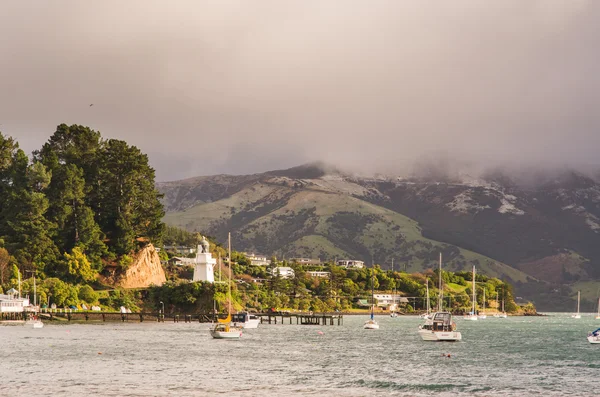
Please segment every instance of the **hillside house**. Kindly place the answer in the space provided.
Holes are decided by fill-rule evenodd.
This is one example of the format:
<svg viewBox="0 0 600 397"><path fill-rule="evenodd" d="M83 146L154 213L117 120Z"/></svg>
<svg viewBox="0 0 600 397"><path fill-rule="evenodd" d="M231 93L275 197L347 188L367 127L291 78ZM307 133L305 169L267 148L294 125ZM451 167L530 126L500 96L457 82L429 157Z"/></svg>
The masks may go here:
<svg viewBox="0 0 600 397"><path fill-rule="evenodd" d="M184 246L166 245L162 248L167 252L175 253L179 255L184 255L195 254L198 250L195 248Z"/></svg>
<svg viewBox="0 0 600 397"><path fill-rule="evenodd" d="M355 260L349 260L345 259L347 260L338 260L336 265L345 268L364 268L365 266L363 261Z"/></svg>
<svg viewBox="0 0 600 397"><path fill-rule="evenodd" d="M250 260L252 266L267 266L271 264L271 262L266 256L253 253L244 253L246 252L242 253Z"/></svg>
<svg viewBox="0 0 600 397"><path fill-rule="evenodd" d="M321 278L329 278L331 273L326 271L307 271L309 272L305 272L312 277Z"/></svg>
<svg viewBox="0 0 600 397"><path fill-rule="evenodd" d="M292 278L296 275L295 274L294 270L290 267L276 267L270 270L270 271L273 276L275 276L278 274L283 278L287 279L288 278Z"/></svg>
<svg viewBox="0 0 600 397"><path fill-rule="evenodd" d="M318 265L322 264L321 260L319 259L305 258L299 257L297 258L289 258L289 262L294 262L298 264L305 265Z"/></svg>

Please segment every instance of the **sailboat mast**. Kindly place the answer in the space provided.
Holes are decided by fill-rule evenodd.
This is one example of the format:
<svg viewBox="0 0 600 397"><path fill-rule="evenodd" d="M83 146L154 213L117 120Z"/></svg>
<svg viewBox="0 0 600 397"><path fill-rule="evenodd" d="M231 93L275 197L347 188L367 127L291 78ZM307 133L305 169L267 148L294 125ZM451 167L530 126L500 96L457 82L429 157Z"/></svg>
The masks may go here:
<svg viewBox="0 0 600 397"><path fill-rule="evenodd" d="M35 271L33 274L33 278L34 294L34 307L37 306L37 301L36 297L37 295L36 290L36 286Z"/></svg>
<svg viewBox="0 0 600 397"><path fill-rule="evenodd" d="M375 319L374 318L374 267L372 270L372 305L371 316L371 320Z"/></svg>
<svg viewBox="0 0 600 397"><path fill-rule="evenodd" d="M443 308L443 298L442 277L442 254L440 251L439 260L439 294L438 311L442 312Z"/></svg>
<svg viewBox="0 0 600 397"><path fill-rule="evenodd" d="M580 291L578 291L578 295L577 308L577 314L579 314L580 310Z"/></svg>
<svg viewBox="0 0 600 397"><path fill-rule="evenodd" d="M504 295L504 286L502 289L503 294L502 305L502 311L504 314L505 309L504 311L504 298L505 300Z"/></svg>
<svg viewBox="0 0 600 397"><path fill-rule="evenodd" d="M231 235L229 231L228 234L228 256L229 272L228 293L228 303L229 301L228 309L228 313L231 314Z"/></svg>
<svg viewBox="0 0 600 397"><path fill-rule="evenodd" d="M472 310L474 315L476 314L476 304L475 281L475 266L473 266L472 277L472 302L473 300L472 306L473 306Z"/></svg>
<svg viewBox="0 0 600 397"><path fill-rule="evenodd" d="M484 285L483 292L483 310L485 313L485 302L486 304L485 299L485 287Z"/></svg>
<svg viewBox="0 0 600 397"><path fill-rule="evenodd" d="M431 314L430 313L430 305L429 292L428 281L428 277L426 280L426 291L427 297L426 297L427 315Z"/></svg>

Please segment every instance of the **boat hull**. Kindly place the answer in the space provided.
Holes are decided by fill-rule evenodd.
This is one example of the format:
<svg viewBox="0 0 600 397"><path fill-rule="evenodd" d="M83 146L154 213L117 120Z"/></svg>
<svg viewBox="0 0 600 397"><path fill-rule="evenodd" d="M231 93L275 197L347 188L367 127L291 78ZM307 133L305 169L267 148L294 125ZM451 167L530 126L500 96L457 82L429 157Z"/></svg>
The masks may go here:
<svg viewBox="0 0 600 397"><path fill-rule="evenodd" d="M478 319L478 317L474 315L466 315L468 316L464 316L463 319L466 320L473 321L477 321Z"/></svg>
<svg viewBox="0 0 600 397"><path fill-rule="evenodd" d="M239 322L234 323L235 325L245 329L257 329L260 323L260 319L250 319L246 322Z"/></svg>
<svg viewBox="0 0 600 397"><path fill-rule="evenodd" d="M419 330L419 334L424 341L434 341L445 342L443 341L450 342L461 341L462 337L461 333L456 331L448 331L450 332L442 331L434 331L423 329Z"/></svg>
<svg viewBox="0 0 600 397"><path fill-rule="evenodd" d="M366 329L379 329L379 324L373 321L369 321L365 323L363 328Z"/></svg>
<svg viewBox="0 0 600 397"><path fill-rule="evenodd" d="M587 337L589 343L594 344L600 344L600 336L595 336L591 335Z"/></svg>
<svg viewBox="0 0 600 397"><path fill-rule="evenodd" d="M238 339L242 336L242 332L241 330L219 331L211 330L211 336L216 339Z"/></svg>

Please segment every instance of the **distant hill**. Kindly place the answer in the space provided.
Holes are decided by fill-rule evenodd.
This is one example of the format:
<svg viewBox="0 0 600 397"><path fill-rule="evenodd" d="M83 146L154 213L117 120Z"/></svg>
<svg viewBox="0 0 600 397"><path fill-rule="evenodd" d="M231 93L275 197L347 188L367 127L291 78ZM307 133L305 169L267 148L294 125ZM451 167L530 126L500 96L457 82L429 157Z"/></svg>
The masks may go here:
<svg viewBox="0 0 600 397"><path fill-rule="evenodd" d="M367 178L353 176L320 162L289 169L244 176L215 175L157 184L158 189L165 194L166 222L192 231L199 230L223 240L231 230L235 248L283 257L305 256L324 259L353 258L389 267L393 257L398 268L414 271L436 266L439 252L443 252L444 266L451 270L470 269L474 263L483 273L513 282L519 295L526 299L532 299L541 310L572 310L572 298L580 287L584 296L582 310L595 310L596 294L592 285L600 276L600 183L572 170L550 178L538 178L535 184L523 185L500 173L474 179L466 175L450 178L393 178L389 177Z"/></svg>

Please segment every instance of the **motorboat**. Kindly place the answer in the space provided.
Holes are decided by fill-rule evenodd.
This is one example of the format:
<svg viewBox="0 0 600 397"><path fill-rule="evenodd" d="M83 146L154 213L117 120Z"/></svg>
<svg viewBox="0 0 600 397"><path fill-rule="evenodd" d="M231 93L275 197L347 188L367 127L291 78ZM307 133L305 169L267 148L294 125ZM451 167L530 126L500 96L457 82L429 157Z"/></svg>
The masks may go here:
<svg viewBox="0 0 600 397"><path fill-rule="evenodd" d="M234 325L240 327L244 329L256 329L261 322L261 318L253 314L246 312L239 312L239 313L232 315L232 321Z"/></svg>
<svg viewBox="0 0 600 397"><path fill-rule="evenodd" d="M424 341L460 341L462 338L461 332L456 331L456 323L452 321L452 314L448 312L437 312L433 314L433 318L427 320L424 324L419 327L419 334Z"/></svg>
<svg viewBox="0 0 600 397"><path fill-rule="evenodd" d="M599 328L594 331L589 333L588 334L587 338L590 343L595 344L600 344L600 328Z"/></svg>
<svg viewBox="0 0 600 397"><path fill-rule="evenodd" d="M395 312L391 312L390 315L390 317L395 318L399 317L397 316L399 315Z"/></svg>
<svg viewBox="0 0 600 397"><path fill-rule="evenodd" d="M28 327L37 328L42 328L45 326L44 325L40 318L35 315L33 315L27 320L26 320L24 325Z"/></svg>

